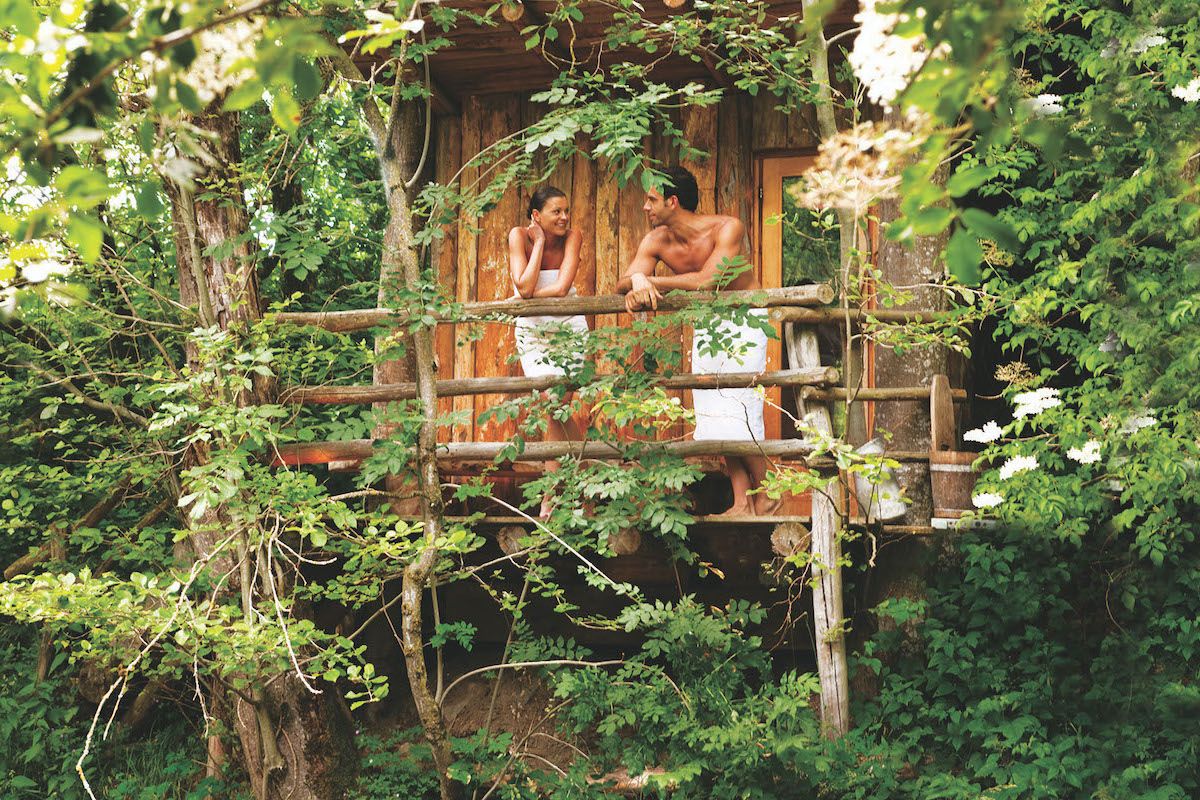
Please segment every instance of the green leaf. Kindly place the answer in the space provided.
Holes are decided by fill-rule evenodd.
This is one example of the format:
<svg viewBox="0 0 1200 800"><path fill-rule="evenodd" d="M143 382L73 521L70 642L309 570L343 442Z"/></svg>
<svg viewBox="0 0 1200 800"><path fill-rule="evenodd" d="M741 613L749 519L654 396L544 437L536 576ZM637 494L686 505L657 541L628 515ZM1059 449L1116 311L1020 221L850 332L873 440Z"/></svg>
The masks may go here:
<svg viewBox="0 0 1200 800"><path fill-rule="evenodd" d="M105 175L95 170L73 164L63 169L55 179L54 184L62 194L65 201L70 205L81 208L90 208L107 199L111 193L109 183Z"/></svg>
<svg viewBox="0 0 1200 800"><path fill-rule="evenodd" d="M271 111L272 118L281 129L290 134L295 133L299 125L301 117L301 108L290 91L282 87L273 93Z"/></svg>
<svg viewBox="0 0 1200 800"><path fill-rule="evenodd" d="M255 78L249 78L236 87L227 95L223 106L226 111L240 111L250 108L262 99L263 89L261 82Z"/></svg>
<svg viewBox="0 0 1200 800"><path fill-rule="evenodd" d="M176 84L176 96L182 106L188 111L192 113L199 113L204 110L205 105L193 88L184 81L178 81Z"/></svg>
<svg viewBox="0 0 1200 800"><path fill-rule="evenodd" d="M145 120L139 125L138 132L139 143L142 150L145 154L152 154L157 137L154 123L149 120Z"/></svg>
<svg viewBox="0 0 1200 800"><path fill-rule="evenodd" d="M302 59L297 59L293 69L296 89L295 96L301 102L307 102L317 97L322 88L322 80L319 70L309 61Z"/></svg>
<svg viewBox="0 0 1200 800"><path fill-rule="evenodd" d="M75 249L83 261L90 264L95 262L99 258L103 239L103 228L100 222L94 217L72 213L69 219L67 229L67 237L69 242Z"/></svg>
<svg viewBox="0 0 1200 800"><path fill-rule="evenodd" d="M950 224L954 217L954 210L946 206L930 206L922 209L910 217L913 232L917 235L926 236L941 233Z"/></svg>
<svg viewBox="0 0 1200 800"><path fill-rule="evenodd" d="M965 229L959 228L950 239L945 251L946 262L949 272L961 283L965 285L973 285L978 284L982 276L980 267L983 257L983 252L975 236Z"/></svg>
<svg viewBox="0 0 1200 800"><path fill-rule="evenodd" d="M976 166L959 170L948 181L946 187L949 194L954 197L960 197L978 188L996 175L996 168L988 166Z"/></svg>
<svg viewBox="0 0 1200 800"><path fill-rule="evenodd" d="M25 0L8 0L0 9L0 18L4 18L6 27L11 24L18 34L30 37L36 37L39 24L39 15L35 12L33 4Z"/></svg>
<svg viewBox="0 0 1200 800"><path fill-rule="evenodd" d="M160 199L157 184L148 180L140 185L135 196L138 214L148 219L156 218L164 211L164 206Z"/></svg>
<svg viewBox="0 0 1200 800"><path fill-rule="evenodd" d="M1003 249L1013 252L1017 251L1021 245L1009 225L991 214L979 209L968 208L962 211L962 218L967 226L978 238L991 240Z"/></svg>

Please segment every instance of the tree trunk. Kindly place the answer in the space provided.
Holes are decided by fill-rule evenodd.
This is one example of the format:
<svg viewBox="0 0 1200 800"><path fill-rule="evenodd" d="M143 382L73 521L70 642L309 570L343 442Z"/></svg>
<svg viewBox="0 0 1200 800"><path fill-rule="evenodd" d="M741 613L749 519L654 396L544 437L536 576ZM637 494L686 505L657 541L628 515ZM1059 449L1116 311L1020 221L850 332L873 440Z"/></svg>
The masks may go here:
<svg viewBox="0 0 1200 800"><path fill-rule="evenodd" d="M418 103L409 100L394 107L388 135L383 147L376 147L387 193L389 217L384 234L377 304L381 308L396 308L400 290L409 284L409 272L419 277L418 253L413 243L413 221L410 202L412 195L404 183L412 176L420 143L416 138L420 121ZM377 356L391 349L402 348L404 353L396 357L377 361L373 370L373 384L377 385L412 381L416 373L418 356L413 336L404 334L400 329L393 329L375 340L375 351ZM390 493L409 498L393 502L392 508L397 514L412 515L419 513L421 501L411 476L389 475L385 480L385 489ZM395 427L383 422L372 432L375 439L388 439ZM385 413L389 402L375 403L376 413Z"/></svg>
<svg viewBox="0 0 1200 800"><path fill-rule="evenodd" d="M881 235L877 263L883 281L912 292L912 300L898 309L921 310L945 310L948 306L947 296L936 287L944 281L944 270L939 255L948 240L948 233L931 237L916 237L910 246L894 242ZM896 541L880 551L876 569L872 571L866 590L865 605L869 609L890 598L925 599L928 570L935 555L935 537L913 536ZM955 375L956 361L951 350L937 344L911 348L902 354L883 346L875 349L875 382L877 387L929 386L935 374ZM929 402L923 399L878 403L875 413L875 428L893 434L888 450L929 450L930 432ZM932 513L932 500L927 463L902 463L896 473L911 503L901 524L927 525ZM874 675L858 674L855 679L855 691L869 697L878 693ZM899 216L899 200L880 202L877 212L883 226ZM872 633L870 624L856 626L859 641ZM947 178L944 167L933 179L943 183ZM891 654L880 654L886 662Z"/></svg>
<svg viewBox="0 0 1200 800"><path fill-rule="evenodd" d="M406 338L404 358L378 362L373 375L376 385L414 381L421 414L416 452L417 480L398 477L388 480L388 491L413 494L412 500L393 504L394 511L420 514L424 527L423 548L403 572L400 637L410 688L437 769L442 800L452 800L459 792L448 773L452 758L441 705L430 688L422 627L422 605L438 557L434 543L442 531L443 504L436 452L436 425L437 407L434 330L424 326ZM412 190L406 183L416 180L416 163L422 143L418 135L422 121L420 105L413 101L404 101L395 87L390 113L385 120L374 101L368 100L363 107L364 120L372 136L387 196L389 219L385 233L380 276L379 306L392 307L399 289L418 289L422 282L418 252L413 239ZM349 58L335 57L336 66L349 79L362 81L362 77ZM388 432L377 430L374 435L380 439ZM377 341L376 352L388 344Z"/></svg>
<svg viewBox="0 0 1200 800"><path fill-rule="evenodd" d="M209 134L202 142L207 152L196 188L167 184L172 198L172 216L182 303L198 309L201 326L235 331L261 318L254 256L247 234L247 219L241 186L234 168L241 162L238 117L228 113L207 113L193 119L193 125ZM254 690L254 706L242 699L214 704L231 711L229 722L238 737L254 796L259 800L329 800L342 797L355 778L356 755L350 726L328 687L320 695L305 688L296 673L290 672L272 677ZM213 570L234 574L227 591L241 591L244 607L269 600L261 596L261 583L251 584L246 559L252 557L242 547L242 553L225 552L210 565ZM218 508L209 514L183 544L180 555L198 559L208 556L229 533L225 514ZM240 406L274 402L274 382L256 375L252 387L234 399ZM202 463L209 453L200 447L187 455L193 463ZM189 344L188 361L195 364L197 351Z"/></svg>

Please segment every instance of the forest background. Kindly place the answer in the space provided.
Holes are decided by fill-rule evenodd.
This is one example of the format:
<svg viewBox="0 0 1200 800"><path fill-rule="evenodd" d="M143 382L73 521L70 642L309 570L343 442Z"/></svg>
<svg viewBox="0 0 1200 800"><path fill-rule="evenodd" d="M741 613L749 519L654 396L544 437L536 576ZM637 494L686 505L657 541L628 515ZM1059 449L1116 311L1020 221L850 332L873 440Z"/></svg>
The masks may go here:
<svg viewBox="0 0 1200 800"><path fill-rule="evenodd" d="M639 143L670 107L719 102L722 90L660 85L636 66L563 65L544 118L473 165L488 179L443 186L419 182L424 60L456 25L496 24L500 6L473 14L438 4L132 4L1 0L0 109L6 180L0 206L0 402L4 585L0 585L0 794L6 797L589 797L640 774L651 797L1188 798L1199 796L1200 553L1195 545L1200 271L1196 193L1200 138L1200 25L1191 2L909 2L864 8L856 38L826 42L819 2L775 30L748 3L692 3L666 26L615 0L614 45L711 56L739 90L773 94L785 110L814 105L837 112L841 146L877 153L903 143L893 163L830 164L825 225L855 225L855 199L894 198L889 241L938 241L956 308L988 316L970 343L1013 407L976 420L987 464L977 499L1003 526L949 536L928 548L923 591L857 612L847 624L866 631L851 656L866 689L853 693L852 727L833 737L814 710L815 675L775 664L758 627L764 611L735 597L721 610L685 598L656 603L586 567L609 552L609 535L632 526L654 535L693 570L682 487L699 476L684 463L633 443L634 470L566 460L552 483L569 501L528 541L516 580L472 559L484 541L469 523L445 523L431 439L440 420L431 395L373 410L303 409L279 400L277 388L409 368L418 387L430 388L433 315L462 313L438 292L428 256L443 222L478 216L510 182L535 183L580 147L638 187L655 181ZM483 580L513 624L500 662L540 670L551 728L574 755L553 762L507 731L445 732L443 655L471 649L475 631L460 620L424 625L430 585ZM354 486L271 465L262 455L290 442L359 438L384 428L395 439L368 459ZM636 420L645 439L680 414L637 373L590 374L574 403L605 403L614 430ZM332 602L367 615L395 596L408 687L391 685L351 629L316 624L314 610ZM406 337L337 335L282 326L262 311L373 307L377 303L408 311ZM536 596L573 622L636 633L637 648L607 660L568 639L537 637L524 617ZM712 312L709 303L587 343L615 364L639 346L668 370L678 359L658 331ZM608 618L583 612L563 577L578 568L621 607ZM566 37L582 4L567 1L526 32L531 50ZM532 395L497 408L535 438L555 402ZM357 74L341 49L348 41L394 55L385 81ZM887 342L904 348L958 342L954 332L914 326ZM423 726L394 728L368 716L391 693ZM778 566L783 586L803 587L814 566L801 554ZM843 248L841 296L853 301L862 255ZM850 589L872 571L856 544L847 542ZM851 72L828 77L827 47L850 49ZM399 517L378 500L405 502L418 491L417 511ZM487 493L485 484L463 483L459 495ZM782 472L781 487L813 480Z"/></svg>

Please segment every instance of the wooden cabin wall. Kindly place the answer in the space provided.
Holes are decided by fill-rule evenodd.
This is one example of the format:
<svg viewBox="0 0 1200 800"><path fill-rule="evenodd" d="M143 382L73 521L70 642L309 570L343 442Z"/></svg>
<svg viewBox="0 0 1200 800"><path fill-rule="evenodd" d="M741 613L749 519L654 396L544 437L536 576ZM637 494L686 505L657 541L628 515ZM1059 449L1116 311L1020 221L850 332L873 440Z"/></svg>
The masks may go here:
<svg viewBox="0 0 1200 800"><path fill-rule="evenodd" d="M708 108L688 108L674 118L692 144L710 154L707 158L683 163L695 174L700 190L700 211L734 215L746 222L751 257L757 261L758 208L756 158L763 154L811 151L818 141L812 109L785 114L775 109L774 96L733 95ZM637 184L619 188L606 164L579 156L558 167L549 182L568 192L572 205L572 226L585 234L576 286L579 294L610 294L648 228L642 208L643 194ZM507 234L512 226L525 224L529 187L511 186L498 204L479 220L460 220L435 247L432 257L445 292L459 301L511 298L513 291L507 265ZM439 117L436 122L434 148L436 181L446 182L458 173L464 162L484 147L534 121L541 110L524 95L502 94L464 97L459 115ZM514 359L514 335L511 326L489 323L478 341L469 341L466 326L442 326L437 337L438 377L519 376L522 368ZM515 431L515 422L474 424L481 413L506 399L502 396L484 395L442 399L441 411L462 416L456 425L442 429L443 441L506 440ZM662 136L652 135L645 142L646 152L668 164L680 161ZM593 328L628 323L628 315L603 315L590 321ZM465 169L459 177L468 184L478 179L477 169ZM685 357L690 350L690 331L679 332ZM689 402L687 391L680 393L683 402Z"/></svg>

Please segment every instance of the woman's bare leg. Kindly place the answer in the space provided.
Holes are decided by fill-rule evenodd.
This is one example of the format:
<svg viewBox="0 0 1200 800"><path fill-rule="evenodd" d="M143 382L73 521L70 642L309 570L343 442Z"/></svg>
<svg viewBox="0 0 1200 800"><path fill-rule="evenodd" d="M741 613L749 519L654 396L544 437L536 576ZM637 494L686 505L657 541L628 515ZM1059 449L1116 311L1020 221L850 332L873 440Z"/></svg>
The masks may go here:
<svg viewBox="0 0 1200 800"><path fill-rule="evenodd" d="M724 456L725 471L730 480L733 493L733 505L718 516L745 516L753 513L753 508L748 492L752 487L752 477L742 457Z"/></svg>
<svg viewBox="0 0 1200 800"><path fill-rule="evenodd" d="M564 423L552 417L548 420L545 441L553 442L570 441L578 441L583 438L579 428L572 415ZM554 507L554 499L552 495L548 494L543 497L538 517L545 519L549 517ZM549 473L557 471L560 465L557 460L545 462L544 467L545 472ZM564 404L569 405L571 398L570 392L564 398Z"/></svg>
<svg viewBox="0 0 1200 800"><path fill-rule="evenodd" d="M756 489L761 487L770 465L768 459L762 456L752 456L745 458L746 466L751 475L752 486ZM777 513L782 505L782 499L773 500L762 493L754 495L753 505L756 514L767 516Z"/></svg>

